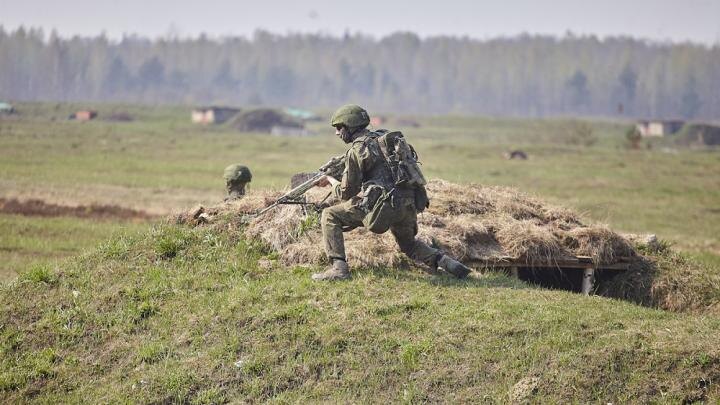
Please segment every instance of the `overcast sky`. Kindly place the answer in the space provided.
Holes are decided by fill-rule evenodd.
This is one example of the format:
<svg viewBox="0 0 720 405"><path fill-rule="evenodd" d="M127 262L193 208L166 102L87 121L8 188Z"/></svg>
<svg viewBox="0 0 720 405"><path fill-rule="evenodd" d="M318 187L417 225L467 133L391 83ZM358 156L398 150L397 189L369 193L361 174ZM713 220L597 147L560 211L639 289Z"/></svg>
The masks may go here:
<svg viewBox="0 0 720 405"><path fill-rule="evenodd" d="M348 31L380 36L397 31L412 31L423 37L438 35L468 36L478 38L515 35L520 33L564 35L568 30L578 34L593 34L603 37L610 35L625 35L661 41L690 41L720 45L720 0L508 0L494 1L472 0L415 1L403 0L355 0L351 1L321 0L288 1L276 0L194 0L0 0L0 23L6 30L13 30L20 26L44 28L48 33L55 28L62 36L81 35L90 36L105 32L108 37L116 39L128 33L152 37L171 35L186 37L205 33L213 37L233 35L250 36L256 29L265 29L275 33L306 32L340 35Z"/></svg>

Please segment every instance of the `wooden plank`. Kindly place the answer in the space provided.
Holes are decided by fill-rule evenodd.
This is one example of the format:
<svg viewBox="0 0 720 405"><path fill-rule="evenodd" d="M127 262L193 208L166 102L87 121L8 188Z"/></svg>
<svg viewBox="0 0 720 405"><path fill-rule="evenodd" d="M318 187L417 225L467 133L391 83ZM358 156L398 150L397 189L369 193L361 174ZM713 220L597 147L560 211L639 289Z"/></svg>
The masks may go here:
<svg viewBox="0 0 720 405"><path fill-rule="evenodd" d="M537 269L558 269L567 268L586 269L589 265L593 265L592 259L588 257L582 257L576 259L570 258L554 261L549 263L545 262L529 262L522 260L507 258L468 261L471 267L490 268L514 268L525 267ZM611 264L602 264L593 267L598 270L610 270L625 271L629 269L630 263L619 262Z"/></svg>

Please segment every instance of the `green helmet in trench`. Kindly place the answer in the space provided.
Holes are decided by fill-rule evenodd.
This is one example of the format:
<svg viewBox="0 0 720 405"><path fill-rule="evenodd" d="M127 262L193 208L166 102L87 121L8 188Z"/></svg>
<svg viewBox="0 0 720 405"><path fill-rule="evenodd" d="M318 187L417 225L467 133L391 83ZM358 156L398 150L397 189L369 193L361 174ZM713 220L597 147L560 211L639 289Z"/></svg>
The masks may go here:
<svg viewBox="0 0 720 405"><path fill-rule="evenodd" d="M245 195L245 185L252 181L252 175L248 167L240 164L232 164L225 168L223 177L226 181L226 188L229 196L225 199L235 199L240 198Z"/></svg>

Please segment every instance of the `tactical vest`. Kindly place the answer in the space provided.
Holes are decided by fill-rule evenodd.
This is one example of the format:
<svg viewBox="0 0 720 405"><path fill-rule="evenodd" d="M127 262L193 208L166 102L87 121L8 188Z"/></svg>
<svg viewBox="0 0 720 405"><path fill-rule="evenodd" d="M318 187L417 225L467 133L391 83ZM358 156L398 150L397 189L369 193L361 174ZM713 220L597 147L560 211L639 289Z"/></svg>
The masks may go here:
<svg viewBox="0 0 720 405"><path fill-rule="evenodd" d="M421 212L430 205L424 186L426 182L417 164L417 155L412 147L406 143L402 133L379 130L359 138L354 142L361 142L367 154L367 158L372 162L364 168L362 191L362 205L367 213L363 219L363 224L366 228L375 233L387 232L403 205L397 205L396 199L412 199L416 212Z"/></svg>
<svg viewBox="0 0 720 405"><path fill-rule="evenodd" d="M353 146L358 143L362 143L367 152L370 163L364 168L363 177L363 190L370 184L380 185L388 191L394 188L394 180L390 169L387 164L378 142L378 135L370 131L369 133L353 141Z"/></svg>

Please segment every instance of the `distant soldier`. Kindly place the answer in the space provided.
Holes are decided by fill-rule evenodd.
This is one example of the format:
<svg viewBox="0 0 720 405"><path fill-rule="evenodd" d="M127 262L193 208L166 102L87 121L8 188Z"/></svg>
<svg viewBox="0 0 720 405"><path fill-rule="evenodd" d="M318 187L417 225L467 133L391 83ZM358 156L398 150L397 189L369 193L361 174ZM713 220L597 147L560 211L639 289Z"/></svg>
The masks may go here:
<svg viewBox="0 0 720 405"><path fill-rule="evenodd" d="M240 164L233 164L225 168L223 177L226 181L226 187L228 195L225 199L225 201L230 201L242 198L245 194L245 187L247 183L251 182L252 175L248 167Z"/></svg>
<svg viewBox="0 0 720 405"><path fill-rule="evenodd" d="M340 181L329 176L325 178L333 187L334 195L344 202L324 209L321 216L321 225L326 253L332 264L326 271L312 275L312 280L341 280L351 278L346 258L343 233L364 226L375 232L391 231L402 252L412 259L435 269L441 269L459 278L467 276L471 270L445 253L429 246L415 238L418 230L416 215L427 207L428 201L422 182L399 183L381 148L381 138L387 131L370 132L366 128L370 122L368 114L362 107L355 105L346 105L337 110L331 120L331 124L336 130L336 134L347 144L351 145L345 156L345 170ZM375 216L377 206L387 210Z"/></svg>

